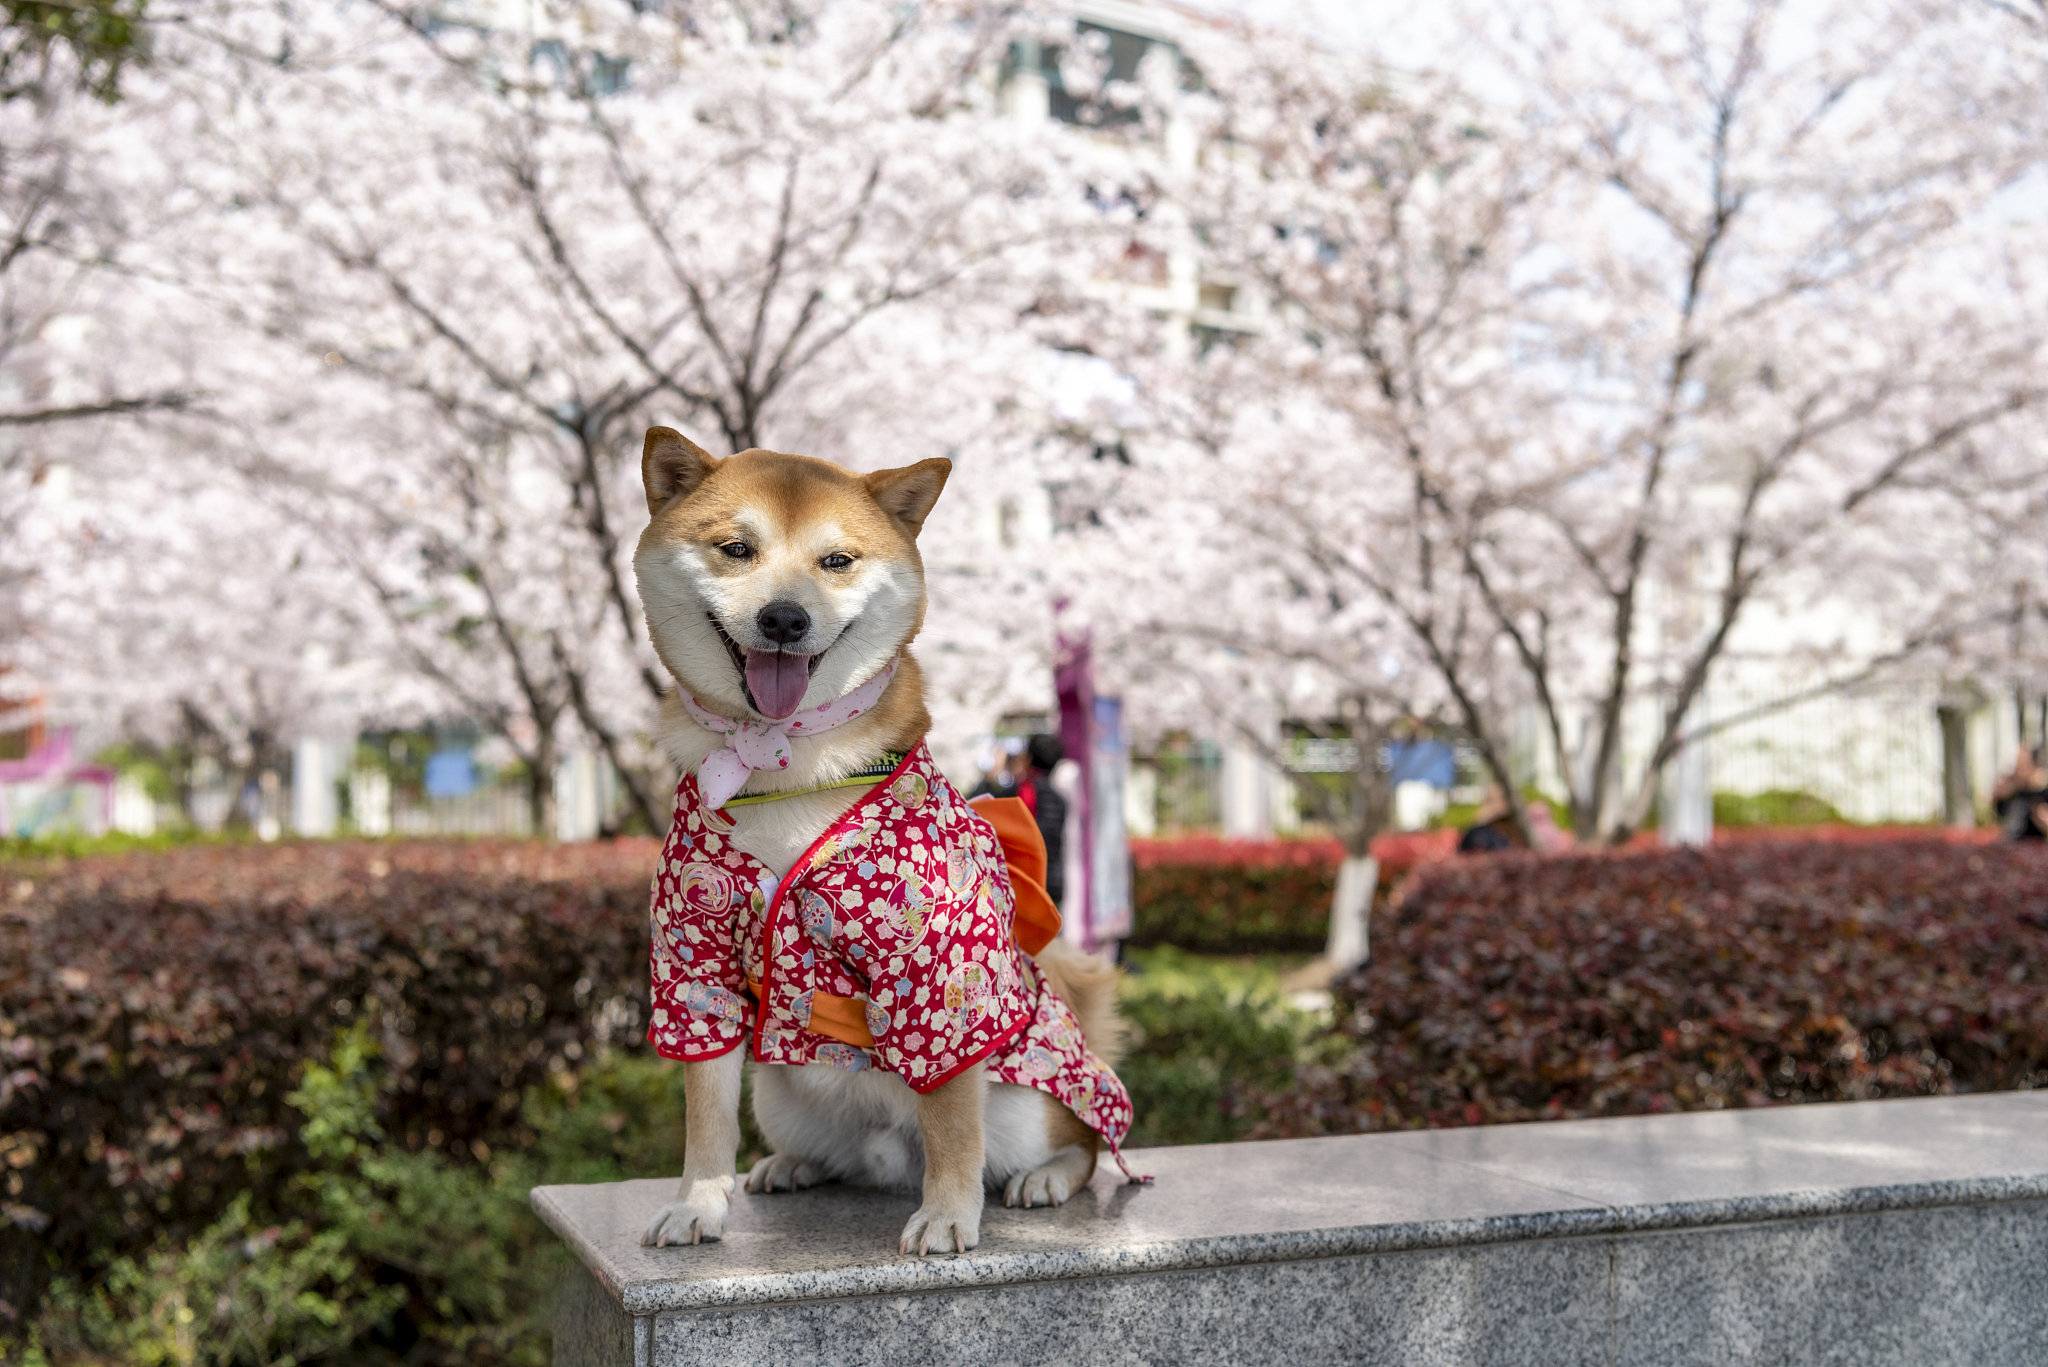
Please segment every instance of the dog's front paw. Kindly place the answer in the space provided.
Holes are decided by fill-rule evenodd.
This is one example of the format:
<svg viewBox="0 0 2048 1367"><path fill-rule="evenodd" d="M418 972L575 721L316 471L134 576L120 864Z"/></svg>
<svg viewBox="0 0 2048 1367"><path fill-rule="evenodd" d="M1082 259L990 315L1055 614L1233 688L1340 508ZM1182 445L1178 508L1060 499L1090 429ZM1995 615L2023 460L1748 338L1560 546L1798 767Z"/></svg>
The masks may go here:
<svg viewBox="0 0 2048 1367"><path fill-rule="evenodd" d="M818 1165L787 1153L776 1153L764 1158L749 1173L745 1181L745 1190L751 1194L774 1192L779 1189L793 1192L816 1184L824 1178L824 1172Z"/></svg>
<svg viewBox="0 0 2048 1367"><path fill-rule="evenodd" d="M913 1215L903 1231L899 1247L900 1252L924 1255L933 1249L964 1253L976 1247L979 1241L979 1222L982 1211L980 1193L977 1189L971 1202L964 1202L953 1208L941 1203L927 1203Z"/></svg>
<svg viewBox="0 0 2048 1367"><path fill-rule="evenodd" d="M657 1247L715 1241L722 1237L724 1220L730 1207L731 1177L693 1181L682 1197L658 1211L642 1239L643 1246Z"/></svg>

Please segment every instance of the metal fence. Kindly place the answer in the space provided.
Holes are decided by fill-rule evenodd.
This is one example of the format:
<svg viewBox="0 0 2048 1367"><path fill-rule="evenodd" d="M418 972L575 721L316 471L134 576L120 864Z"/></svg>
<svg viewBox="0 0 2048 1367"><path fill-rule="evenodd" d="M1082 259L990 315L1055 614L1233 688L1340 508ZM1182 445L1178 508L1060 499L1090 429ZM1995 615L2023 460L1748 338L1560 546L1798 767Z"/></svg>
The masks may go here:
<svg viewBox="0 0 2048 1367"><path fill-rule="evenodd" d="M1932 693L1924 689L1829 695L1794 704L1715 734L1709 741L1709 784L1714 791L1751 794L1776 790L1806 792L1822 798L1851 820L1866 822L1938 820L1942 806L1943 753ZM1711 696L1709 717L1735 717L1769 703L1770 696L1723 687ZM1973 775L1982 791L1989 775Z"/></svg>
<svg viewBox="0 0 2048 1367"><path fill-rule="evenodd" d="M1218 828L1222 821L1222 748L1211 741L1187 740L1162 744L1155 754L1135 760L1133 766L1149 768L1154 776L1155 828L1162 834L1187 831L1210 831Z"/></svg>
<svg viewBox="0 0 2048 1367"><path fill-rule="evenodd" d="M1826 695L1771 710L1774 694L1722 685L1711 694L1703 714L1708 720L1761 714L1713 734L1708 743L1707 783L1711 791L1747 795L1773 791L1802 792L1821 798L1850 820L1861 822L1921 822L1939 819L1942 803L1942 748L1932 689L1908 687ZM1133 762L1151 773L1159 832L1214 832L1223 826L1223 747L1205 740L1177 740ZM1970 778L1980 806L1988 801L1990 784L2011 762L2019 731L2010 706L1993 703L1972 713L1969 732ZM1287 741L1286 767L1300 775L1348 772L1356 762L1356 746L1349 740L1305 737ZM1516 763L1541 787L1561 797L1565 791L1548 744L1536 744L1533 716L1517 730ZM1629 788L1656 740L1660 714L1647 699L1625 726L1622 765ZM1274 773L1275 827L1307 830L1291 785ZM1456 771L1463 777L1475 767L1462 753ZM1276 807L1283 803L1297 808L1292 822Z"/></svg>
<svg viewBox="0 0 2048 1367"><path fill-rule="evenodd" d="M532 834L531 804L524 784L484 787L464 796L410 801L395 797L391 803L390 826L392 833L404 836L490 836L525 837Z"/></svg>

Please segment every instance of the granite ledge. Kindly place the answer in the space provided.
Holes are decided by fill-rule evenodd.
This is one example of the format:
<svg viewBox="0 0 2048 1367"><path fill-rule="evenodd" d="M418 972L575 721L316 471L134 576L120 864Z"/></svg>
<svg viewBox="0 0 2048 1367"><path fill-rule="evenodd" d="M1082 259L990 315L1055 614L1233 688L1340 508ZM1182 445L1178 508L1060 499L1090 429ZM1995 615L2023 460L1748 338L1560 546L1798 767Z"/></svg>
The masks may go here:
<svg viewBox="0 0 2048 1367"><path fill-rule="evenodd" d="M913 1259L888 1252L915 1199L829 1187L792 1195L736 1198L726 1241L697 1248L639 1249L637 1232L674 1191L673 1179L533 1190L532 1205L630 1315L1011 1285L1587 1236L1782 1221L1882 1211L2048 1200L2048 1093L2016 1093L1222 1145L1132 1153L1133 1167L1159 1173L1156 1188L1124 1186L1111 1170L1059 1211L987 1211L981 1248L967 1255Z"/></svg>
<svg viewBox="0 0 2048 1367"><path fill-rule="evenodd" d="M613 1283L601 1270L593 1269L631 1315L1027 1284L1504 1243L1610 1232L1619 1226L1598 1211L1563 1211L1552 1214L1296 1232L1255 1236L1221 1236L1099 1249L1082 1248L1021 1253L987 1252L920 1258L883 1254L872 1264L807 1272L755 1273L681 1281ZM536 1191L534 1207L552 1228L562 1228Z"/></svg>

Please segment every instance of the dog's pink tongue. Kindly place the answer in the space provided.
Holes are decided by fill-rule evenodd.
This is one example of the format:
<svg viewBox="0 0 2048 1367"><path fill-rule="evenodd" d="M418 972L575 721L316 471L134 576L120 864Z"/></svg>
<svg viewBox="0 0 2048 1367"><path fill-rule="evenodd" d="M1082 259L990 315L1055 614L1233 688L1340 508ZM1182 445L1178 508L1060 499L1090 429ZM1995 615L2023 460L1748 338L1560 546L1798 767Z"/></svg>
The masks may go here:
<svg viewBox="0 0 2048 1367"><path fill-rule="evenodd" d="M758 710L766 717L776 720L787 718L797 710L808 687L810 656L749 649L746 653L746 679Z"/></svg>

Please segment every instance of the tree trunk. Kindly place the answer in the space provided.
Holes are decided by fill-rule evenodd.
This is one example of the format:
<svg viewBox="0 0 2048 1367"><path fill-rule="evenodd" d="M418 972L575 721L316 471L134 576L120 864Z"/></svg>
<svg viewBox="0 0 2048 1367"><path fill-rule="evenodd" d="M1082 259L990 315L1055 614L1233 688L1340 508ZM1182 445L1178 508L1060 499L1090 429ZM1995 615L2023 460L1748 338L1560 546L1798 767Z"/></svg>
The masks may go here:
<svg viewBox="0 0 2048 1367"><path fill-rule="evenodd" d="M1975 826L1974 795L1969 770L1967 714L1962 707L1943 705L1936 708L1942 746L1943 770L1943 821L1950 826L1965 830Z"/></svg>
<svg viewBox="0 0 2048 1367"><path fill-rule="evenodd" d="M1369 855L1347 855L1339 867L1330 920L1325 956L1337 973L1346 973L1369 958L1369 917L1378 882L1379 866L1376 858Z"/></svg>
<svg viewBox="0 0 2048 1367"><path fill-rule="evenodd" d="M647 779L628 767L614 731L604 725L588 699L580 672L570 666L566 652L557 638L554 645L556 658L569 687L571 702L583 726L599 743L601 749L617 774L636 813L652 834L665 837L668 827L668 811L654 800Z"/></svg>
<svg viewBox="0 0 2048 1367"><path fill-rule="evenodd" d="M532 762L529 771L529 808L534 838L552 842L557 837L557 815L555 789L555 773L558 762L557 747L550 718L550 723L540 725Z"/></svg>
<svg viewBox="0 0 2048 1367"><path fill-rule="evenodd" d="M1348 857L1354 859L1369 856L1371 842L1387 828L1391 817L1393 797L1390 773L1379 765L1379 751L1385 740L1385 729L1368 722L1354 722L1352 729L1358 759L1351 776L1350 811L1339 827Z"/></svg>
<svg viewBox="0 0 2048 1367"><path fill-rule="evenodd" d="M1348 971L1369 958L1369 918L1378 883L1379 864L1371 852L1371 843L1389 824L1393 799L1390 773L1379 765L1379 750L1385 738L1384 729L1364 719L1363 707L1351 728L1358 755L1352 775L1349 818L1340 825L1347 854L1340 865L1331 909L1325 957L1339 974Z"/></svg>
<svg viewBox="0 0 2048 1367"><path fill-rule="evenodd" d="M263 816L267 815L270 796L264 785L265 776L275 775L280 766L278 753L271 733L266 727L251 727L246 734L249 758L246 763L232 768L234 794L224 829L242 832L255 832L261 825ZM247 802L253 788L257 810L250 811Z"/></svg>

